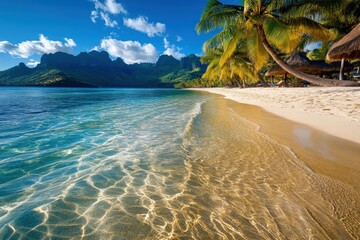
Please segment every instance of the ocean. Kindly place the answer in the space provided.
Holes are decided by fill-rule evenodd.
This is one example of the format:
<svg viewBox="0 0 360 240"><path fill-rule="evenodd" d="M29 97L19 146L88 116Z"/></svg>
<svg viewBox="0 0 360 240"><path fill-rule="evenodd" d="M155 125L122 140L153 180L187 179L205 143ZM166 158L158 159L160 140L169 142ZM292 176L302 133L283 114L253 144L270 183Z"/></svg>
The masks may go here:
<svg viewBox="0 0 360 240"><path fill-rule="evenodd" d="M356 231L341 222L331 203L322 192L324 182L287 147L260 131L259 125L243 116L226 100L220 96L184 90L160 89L102 89L50 88L0 88L0 239L288 239L351 238Z"/></svg>

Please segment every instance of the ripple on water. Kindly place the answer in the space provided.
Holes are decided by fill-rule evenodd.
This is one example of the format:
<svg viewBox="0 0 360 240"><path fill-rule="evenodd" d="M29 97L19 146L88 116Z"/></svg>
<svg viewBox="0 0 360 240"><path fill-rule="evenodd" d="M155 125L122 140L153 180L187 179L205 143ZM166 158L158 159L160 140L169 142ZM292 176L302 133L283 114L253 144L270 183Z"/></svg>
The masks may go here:
<svg viewBox="0 0 360 240"><path fill-rule="evenodd" d="M6 159L0 162L0 170L5 181L1 181L0 210L0 239L18 238L37 239L47 238L126 239L271 239L346 238L350 236L339 220L331 216L332 206L317 192L312 182L317 180L313 173L297 159L291 151L260 132L257 126L241 117L226 105L226 101L216 97L180 91L168 92L156 91L152 94L143 89L146 100L136 101L140 93L134 90L104 91L79 92L60 99L73 108L63 106L53 98L42 101L45 105L51 103L60 123L49 123L47 119L36 119L43 122L42 130L23 137L11 138L12 146L29 152L10 153L14 147L2 146L7 152ZM50 111L42 109L43 113L34 114L34 119L52 115ZM71 101L79 101L80 96L87 101L70 105ZM19 172L11 172L10 164L15 165ZM96 93L97 102L88 96Z"/></svg>

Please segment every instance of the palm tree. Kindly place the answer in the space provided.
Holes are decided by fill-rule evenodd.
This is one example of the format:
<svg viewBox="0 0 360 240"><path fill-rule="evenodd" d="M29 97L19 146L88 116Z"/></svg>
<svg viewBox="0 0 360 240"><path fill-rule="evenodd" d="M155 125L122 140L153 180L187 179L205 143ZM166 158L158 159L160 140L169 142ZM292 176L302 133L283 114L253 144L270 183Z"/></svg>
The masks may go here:
<svg viewBox="0 0 360 240"><path fill-rule="evenodd" d="M231 56L225 58L226 54L223 49L233 48L229 44L233 43L230 41L232 34L232 29L226 27L224 30L217 34L208 41L204 43L204 49L205 55L201 58L202 62L209 64L206 72L203 76L203 78L208 79L217 79L225 84L236 85L240 86L240 81L243 86L250 83L254 83L260 80L260 82L265 82L254 72L256 72L253 64L248 57L246 49L244 46L244 41L239 41L233 46L235 48L231 52Z"/></svg>
<svg viewBox="0 0 360 240"><path fill-rule="evenodd" d="M224 4L216 0L209 0L205 9L197 26L197 32L208 32L217 28L224 28L232 26L240 31L240 34L234 34L230 42L238 42L244 39L246 40L248 53L249 57L254 63L256 70L261 69L268 61L270 56L286 71L296 77L321 86L347 86L354 85L354 82L342 81L331 79L324 79L309 75L292 68L279 57L273 46L286 52L291 52L299 43L304 35L310 35L313 40L320 40L329 38L331 32L308 16L315 16L321 13L325 8L334 7L337 0L275 0L271 1L267 0L244 0L244 6L230 5ZM234 43L229 43L228 48L224 50L224 61L232 55L231 53L237 48L233 47Z"/></svg>
<svg viewBox="0 0 360 240"><path fill-rule="evenodd" d="M208 48L205 53L201 60L204 64L205 63L209 64L205 74L204 74L202 78L208 81L212 81L219 82L226 86L246 86L246 84L254 83L258 81L258 77L254 74L255 72L252 63L243 58L242 54L238 52L234 53L231 59L230 59L224 63L220 64L221 58L223 54L223 50L220 48ZM210 85L216 85L215 83L211 82Z"/></svg>

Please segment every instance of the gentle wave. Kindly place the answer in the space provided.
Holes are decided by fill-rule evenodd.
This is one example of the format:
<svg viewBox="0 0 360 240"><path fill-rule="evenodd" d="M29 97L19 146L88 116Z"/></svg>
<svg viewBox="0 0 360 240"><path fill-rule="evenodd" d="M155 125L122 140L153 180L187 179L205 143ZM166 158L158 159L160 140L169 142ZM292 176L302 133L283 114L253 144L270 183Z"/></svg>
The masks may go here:
<svg viewBox="0 0 360 240"><path fill-rule="evenodd" d="M184 129L183 135L185 135L190 131L194 121L197 116L201 115L202 111L202 107L203 105L206 101L205 100L200 102L199 102L195 104L194 108L191 110L189 119Z"/></svg>

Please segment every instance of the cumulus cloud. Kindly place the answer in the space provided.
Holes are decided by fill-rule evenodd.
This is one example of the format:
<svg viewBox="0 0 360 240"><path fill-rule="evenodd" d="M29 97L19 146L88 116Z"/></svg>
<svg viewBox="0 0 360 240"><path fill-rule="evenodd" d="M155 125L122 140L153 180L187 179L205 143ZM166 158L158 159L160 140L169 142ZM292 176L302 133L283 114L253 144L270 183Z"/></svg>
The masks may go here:
<svg viewBox="0 0 360 240"><path fill-rule="evenodd" d="M162 23L150 23L148 22L148 18L141 16L137 17L139 18L133 19L129 18L125 18L123 19L124 25L130 28L147 34L149 37L160 36L166 31L166 25Z"/></svg>
<svg viewBox="0 0 360 240"><path fill-rule="evenodd" d="M125 63L129 64L146 62L153 63L157 61L159 55L155 47L151 43L146 44L142 44L137 41L122 41L110 38L102 40L100 45L101 49L106 50L111 56L115 57L119 57L123 59Z"/></svg>
<svg viewBox="0 0 360 240"><path fill-rule="evenodd" d="M168 38L164 38L164 45L165 51L162 53L164 54L172 56L177 59L179 59L186 56L182 53L181 52L182 49L174 45L170 44L170 42L166 39Z"/></svg>
<svg viewBox="0 0 360 240"><path fill-rule="evenodd" d="M30 59L28 63L26 65L30 67L36 67L39 63L40 65L40 62L33 59Z"/></svg>
<svg viewBox="0 0 360 240"><path fill-rule="evenodd" d="M50 40L42 34L40 34L39 40L27 41L22 42L17 44L13 44L7 41L0 41L0 52L7 53L11 55L16 57L27 58L35 54L39 54L54 53L60 51L70 53L73 47L77 46L73 39L65 38L63 42Z"/></svg>
<svg viewBox="0 0 360 240"><path fill-rule="evenodd" d="M96 9L92 11L90 16L92 23L96 23L98 18L101 18L104 22L106 26L110 27L114 27L118 25L117 21L111 19L111 15L123 14L127 14L127 10L123 7L121 3L116 2L116 0L106 0L103 2L100 0L91 0L94 4Z"/></svg>

